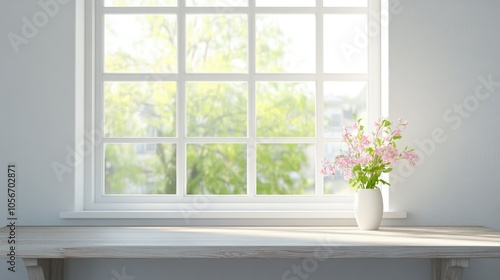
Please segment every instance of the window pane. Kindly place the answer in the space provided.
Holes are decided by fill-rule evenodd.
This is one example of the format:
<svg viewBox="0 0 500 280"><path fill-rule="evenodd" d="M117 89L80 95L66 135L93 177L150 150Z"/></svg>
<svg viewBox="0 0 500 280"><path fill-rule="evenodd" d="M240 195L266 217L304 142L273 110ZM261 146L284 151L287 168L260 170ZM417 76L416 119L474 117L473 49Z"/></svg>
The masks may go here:
<svg viewBox="0 0 500 280"><path fill-rule="evenodd" d="M333 15L324 15L324 51L324 69L326 73L367 73L368 65L367 30L367 16L359 14L337 14Z"/></svg>
<svg viewBox="0 0 500 280"><path fill-rule="evenodd" d="M335 176L324 176L324 194L334 195L353 194L356 192L350 185L343 177L343 173L337 170ZM344 150L346 149L344 145L340 143L327 143L325 146L325 158L332 160L333 158L341 153L341 149Z"/></svg>
<svg viewBox="0 0 500 280"><path fill-rule="evenodd" d="M368 5L368 1L366 0L322 0L325 2L323 2L325 7L367 7Z"/></svg>
<svg viewBox="0 0 500 280"><path fill-rule="evenodd" d="M257 137L315 137L315 86L313 82L259 82L256 86L257 120Z"/></svg>
<svg viewBox="0 0 500 280"><path fill-rule="evenodd" d="M105 194L176 194L176 154L175 145L169 144L143 143L137 143L133 144L105 144Z"/></svg>
<svg viewBox="0 0 500 280"><path fill-rule="evenodd" d="M216 7L222 10L216 10L216 12L224 12L226 8L237 7L243 7L248 6L248 0L187 0L186 2L186 6L189 7Z"/></svg>
<svg viewBox="0 0 500 280"><path fill-rule="evenodd" d="M105 15L105 72L118 73L172 73L177 71L177 21L175 15L121 15Z"/></svg>
<svg viewBox="0 0 500 280"><path fill-rule="evenodd" d="M170 82L106 82L104 86L104 95L105 137L175 137L176 133L176 83Z"/></svg>
<svg viewBox="0 0 500 280"><path fill-rule="evenodd" d="M351 127L355 121L353 114L356 114L358 118L364 118L366 114L367 95L366 82L360 81L352 81L347 82L325 82L324 91L324 120L325 128L324 132L326 137L331 137L340 138L343 127Z"/></svg>
<svg viewBox="0 0 500 280"><path fill-rule="evenodd" d="M284 72L287 73L315 73L316 48L315 15L256 15L256 66L257 72L272 73Z"/></svg>
<svg viewBox="0 0 500 280"><path fill-rule="evenodd" d="M187 194L216 194L220 195L237 194L246 194L246 145L242 144L189 144L187 147Z"/></svg>
<svg viewBox="0 0 500 280"><path fill-rule="evenodd" d="M187 113L188 137L246 137L247 133L247 84L242 82L192 82L186 84L187 104Z"/></svg>
<svg viewBox="0 0 500 280"><path fill-rule="evenodd" d="M257 194L262 195L311 195L315 193L315 146L306 144L259 144L257 147Z"/></svg>
<svg viewBox="0 0 500 280"><path fill-rule="evenodd" d="M315 7L316 5L316 0L285 0L287 1L281 0L256 0L256 6L259 7Z"/></svg>
<svg viewBox="0 0 500 280"><path fill-rule="evenodd" d="M164 6L176 6L177 4L177 0L105 0L103 4L107 7L142 7L147 6L145 7Z"/></svg>
<svg viewBox="0 0 500 280"><path fill-rule="evenodd" d="M211 73L215 72L230 73L241 73L247 71L247 17L244 15L186 15L187 32L186 69L189 73Z"/></svg>

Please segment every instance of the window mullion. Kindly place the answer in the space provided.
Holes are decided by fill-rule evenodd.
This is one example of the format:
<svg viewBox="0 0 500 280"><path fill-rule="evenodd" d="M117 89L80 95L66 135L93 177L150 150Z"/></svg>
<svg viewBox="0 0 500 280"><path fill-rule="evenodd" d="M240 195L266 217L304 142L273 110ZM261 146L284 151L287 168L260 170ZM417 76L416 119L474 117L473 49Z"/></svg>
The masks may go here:
<svg viewBox="0 0 500 280"><path fill-rule="evenodd" d="M178 23L178 68L177 95L177 138L178 140L176 150L177 148L177 196L185 196L186 192L187 176L186 172L187 166L186 141L186 93L185 79L186 67L186 24L185 1L179 0L178 5L177 21Z"/></svg>
<svg viewBox="0 0 500 280"><path fill-rule="evenodd" d="M256 168L257 154L256 121L256 92L255 94L256 87L255 83L256 65L256 27L255 4L255 0L249 0L248 23L248 69L249 73L248 84L248 118L247 122L248 128L248 136L250 140L247 149L247 196L256 196Z"/></svg>
<svg viewBox="0 0 500 280"><path fill-rule="evenodd" d="M95 6L95 24L101 28L96 29L95 36L95 47L96 45L95 54L96 58L95 69L94 108L95 117L94 122L94 131L98 131L102 133L95 133L95 157L96 159L94 168L96 176L94 177L95 193L93 200L105 194L104 178L105 144L103 143L104 131L104 82L103 78L104 68L104 37L105 23L103 9L103 1L97 0Z"/></svg>
<svg viewBox="0 0 500 280"><path fill-rule="evenodd" d="M316 76L316 150L316 164L318 164L319 159L324 159L324 122L323 115L324 94L323 63L324 59L323 50L323 0L316 0ZM324 192L324 180L320 172L316 172L316 196L323 196ZM319 171L319 168L315 169Z"/></svg>

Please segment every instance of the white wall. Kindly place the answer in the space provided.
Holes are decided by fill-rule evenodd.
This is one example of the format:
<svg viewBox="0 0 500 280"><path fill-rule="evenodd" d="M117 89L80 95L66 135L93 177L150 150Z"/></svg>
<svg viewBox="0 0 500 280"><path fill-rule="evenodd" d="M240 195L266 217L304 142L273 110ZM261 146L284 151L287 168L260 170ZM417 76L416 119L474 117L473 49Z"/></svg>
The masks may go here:
<svg viewBox="0 0 500 280"><path fill-rule="evenodd" d="M443 113L466 100L473 103L474 90L479 84L478 77L491 77L500 83L500 0L471 1L461 0L403 0L401 13L393 16L390 28L390 114L395 118L401 116L410 120L410 127L406 132L407 143L416 146L432 136L433 130L441 129L446 139L443 143L435 143L435 149L425 156L422 165L391 190L393 209L409 211L409 219L386 221L385 224L412 225L483 225L500 230L500 120L498 113L500 102L500 87L468 114L459 127L452 129L455 123L443 120ZM19 171L18 208L19 225L39 225L110 224L110 221L76 221L59 219L59 212L73 209L74 179L72 174L66 174L63 182L59 182L51 167L53 161L64 162L68 152L65 148L74 142L74 2L61 6L61 10L26 44L21 45L19 54L15 54L7 37L8 32L21 33L22 17L30 18L41 9L35 0L2 1L0 19L0 168L4 168L8 162L17 162ZM283 273L295 264L301 264L301 260L225 260L157 261L88 260L67 262L66 273L69 280L92 279L113 279L113 269L120 273L122 268L136 279L281 279ZM321 264L319 268L309 279L368 279L401 280L402 275L410 275L404 279L429 279L429 262L424 260L333 260ZM497 279L500 274L500 260L473 260L465 273L464 280ZM0 265L0 279L27 279L26 272L21 268L17 274L7 272L4 261ZM0 225L4 225L6 220L5 190L0 200ZM5 182L5 172L0 172L0 182ZM113 222L113 224L129 224L135 221ZM153 224L155 221L142 221L141 224ZM231 272L223 268L231 266ZM394 175L408 175L400 172Z"/></svg>

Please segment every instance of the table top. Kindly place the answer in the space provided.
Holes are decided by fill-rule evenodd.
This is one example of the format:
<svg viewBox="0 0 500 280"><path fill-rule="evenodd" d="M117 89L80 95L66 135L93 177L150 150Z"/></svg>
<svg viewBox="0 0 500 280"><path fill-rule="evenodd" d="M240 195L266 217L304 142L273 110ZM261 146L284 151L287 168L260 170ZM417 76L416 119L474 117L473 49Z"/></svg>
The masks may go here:
<svg viewBox="0 0 500 280"><path fill-rule="evenodd" d="M500 232L482 227L383 227L376 231L364 231L351 227L17 227L15 234L15 250L17 258L487 258L500 258ZM5 227L0 230L0 258L5 258L12 244L7 244L10 229Z"/></svg>

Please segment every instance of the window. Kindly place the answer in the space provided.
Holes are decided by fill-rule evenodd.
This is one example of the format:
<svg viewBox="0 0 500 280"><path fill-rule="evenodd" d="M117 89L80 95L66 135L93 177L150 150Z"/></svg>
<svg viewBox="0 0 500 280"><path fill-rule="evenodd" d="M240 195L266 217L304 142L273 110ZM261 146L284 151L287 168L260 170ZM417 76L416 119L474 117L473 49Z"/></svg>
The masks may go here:
<svg viewBox="0 0 500 280"><path fill-rule="evenodd" d="M89 210L177 210L194 201L205 201L205 210L232 210L343 209L353 201L352 192L340 175L324 179L317 169L321 159L340 151L340 128L353 124L353 113L371 120L381 112L381 60L380 19L381 9L379 0L272 0L96 0L87 6L92 51L87 64L93 86L86 93L86 131L92 131L94 151L85 166L85 208ZM378 32L371 32L370 28L378 28Z"/></svg>

